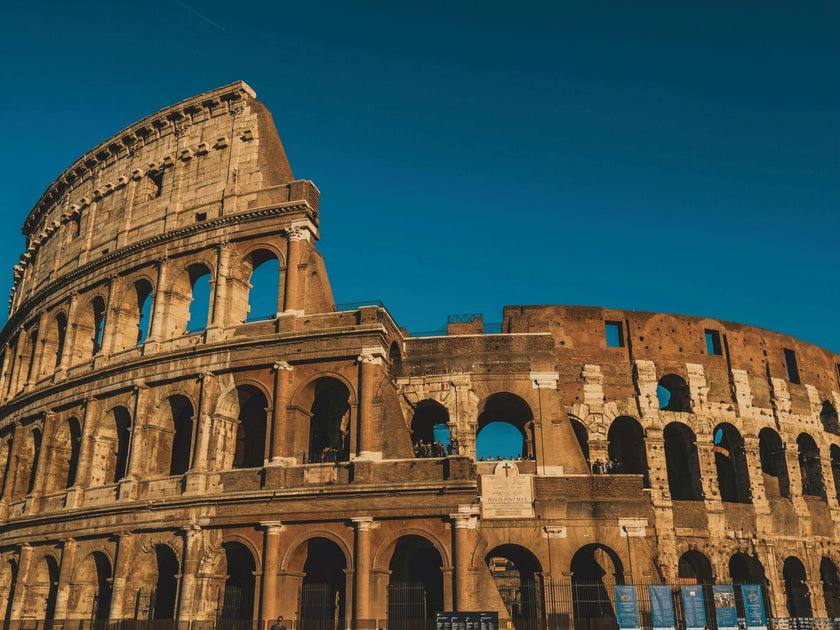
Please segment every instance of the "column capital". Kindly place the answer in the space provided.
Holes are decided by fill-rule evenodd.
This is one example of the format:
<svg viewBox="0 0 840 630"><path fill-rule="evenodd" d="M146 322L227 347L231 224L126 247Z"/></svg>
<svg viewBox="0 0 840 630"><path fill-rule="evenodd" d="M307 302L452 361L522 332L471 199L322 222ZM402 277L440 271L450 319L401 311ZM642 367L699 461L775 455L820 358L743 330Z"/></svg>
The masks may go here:
<svg viewBox="0 0 840 630"><path fill-rule="evenodd" d="M265 528L267 535L276 535L283 531L285 528L281 521L263 521L259 523L261 527Z"/></svg>
<svg viewBox="0 0 840 630"><path fill-rule="evenodd" d="M373 526L373 517L352 517L349 519L356 531L366 531L370 530Z"/></svg>

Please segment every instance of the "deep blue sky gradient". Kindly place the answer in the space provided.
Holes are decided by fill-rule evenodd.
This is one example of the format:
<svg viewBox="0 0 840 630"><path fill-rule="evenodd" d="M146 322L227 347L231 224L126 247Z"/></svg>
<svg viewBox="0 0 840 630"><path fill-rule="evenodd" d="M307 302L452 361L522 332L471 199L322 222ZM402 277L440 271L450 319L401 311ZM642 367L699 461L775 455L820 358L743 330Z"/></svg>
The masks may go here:
<svg viewBox="0 0 840 630"><path fill-rule="evenodd" d="M413 331L436 330L450 313L484 312L486 322L500 321L503 304L566 303L692 314L766 326L840 352L838 265L840 133L840 6L837 2L595 1L580 2L366 1L251 2L159 0L155 3L63 2L4 3L0 20L3 136L0 163L6 229L0 235L0 286L11 287L11 268L24 248L18 228L47 185L80 155L133 122L180 100L242 78L271 110L296 176L313 180L322 192L322 250L337 302L381 298L400 324Z"/></svg>

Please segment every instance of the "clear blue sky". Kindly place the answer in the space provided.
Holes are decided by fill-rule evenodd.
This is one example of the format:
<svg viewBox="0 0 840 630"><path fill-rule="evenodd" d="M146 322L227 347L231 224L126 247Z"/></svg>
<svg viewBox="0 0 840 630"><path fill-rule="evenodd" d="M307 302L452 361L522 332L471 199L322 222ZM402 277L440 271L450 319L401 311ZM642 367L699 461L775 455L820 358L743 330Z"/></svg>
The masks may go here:
<svg viewBox="0 0 840 630"><path fill-rule="evenodd" d="M575 2L370 1L238 2L159 0L153 3L49 2L4 3L0 17L3 129L0 171L6 228L0 235L0 286L11 287L11 268L24 248L18 228L47 185L80 155L134 121L183 99L242 78L271 110L296 176L313 180L322 192L322 242L337 302L381 298L400 324L413 331L436 330L450 313L484 312L486 322L500 321L503 304L563 303L694 314L761 325L840 351L838 268L840 132L840 4L836 2L597 1Z"/></svg>

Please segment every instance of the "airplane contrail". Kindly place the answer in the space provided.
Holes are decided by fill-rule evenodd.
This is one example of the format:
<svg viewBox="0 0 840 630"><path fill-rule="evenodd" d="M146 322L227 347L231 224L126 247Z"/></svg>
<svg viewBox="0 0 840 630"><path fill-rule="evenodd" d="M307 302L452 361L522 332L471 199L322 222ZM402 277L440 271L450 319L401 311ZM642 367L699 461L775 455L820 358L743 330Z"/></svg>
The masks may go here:
<svg viewBox="0 0 840 630"><path fill-rule="evenodd" d="M224 31L224 28L216 23L193 8L186 4L180 0L174 0L174 2L187 10L191 12L200 18L218 29Z"/></svg>

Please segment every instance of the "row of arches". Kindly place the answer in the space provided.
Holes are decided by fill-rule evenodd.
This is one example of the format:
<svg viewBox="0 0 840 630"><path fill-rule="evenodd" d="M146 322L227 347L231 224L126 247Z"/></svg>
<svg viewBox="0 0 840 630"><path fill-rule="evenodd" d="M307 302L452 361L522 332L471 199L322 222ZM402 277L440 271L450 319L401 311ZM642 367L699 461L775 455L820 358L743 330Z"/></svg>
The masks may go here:
<svg viewBox="0 0 840 630"><path fill-rule="evenodd" d="M281 253L262 247L247 253L224 278L226 313L214 305L219 298L217 261L199 260L174 271L166 259L162 264L168 272L153 274L143 273L111 283L110 296L104 288L80 298L78 304L70 302L23 328L9 343L0 360L3 367L1 391L7 396L15 395L25 385L63 368L88 361L101 352L118 352L143 343L154 334L160 340L204 329L210 324L221 320L237 323L272 317L282 310L284 262Z"/></svg>

